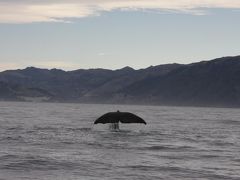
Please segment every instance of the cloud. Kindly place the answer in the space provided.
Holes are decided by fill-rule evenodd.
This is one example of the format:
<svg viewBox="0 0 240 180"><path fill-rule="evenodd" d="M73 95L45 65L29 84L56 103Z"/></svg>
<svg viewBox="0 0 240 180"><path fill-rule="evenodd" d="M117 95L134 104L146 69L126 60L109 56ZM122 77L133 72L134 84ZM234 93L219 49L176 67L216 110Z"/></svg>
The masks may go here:
<svg viewBox="0 0 240 180"><path fill-rule="evenodd" d="M17 63L1 63L0 61L0 72L6 70L12 69L16 69L21 66Z"/></svg>
<svg viewBox="0 0 240 180"><path fill-rule="evenodd" d="M101 52L97 54L99 55L97 56L105 56L107 54L103 52Z"/></svg>
<svg viewBox="0 0 240 180"><path fill-rule="evenodd" d="M191 14L200 15L204 14L204 12L198 9L211 8L227 8L240 9L240 0L33 0L0 0L0 23L21 23L44 22L70 22L66 19L75 18L81 18L91 16L95 16L100 14L105 11L122 10L164 10L176 12L191 13Z"/></svg>
<svg viewBox="0 0 240 180"><path fill-rule="evenodd" d="M66 69L64 70L76 69L79 65L76 64L76 63L61 61L52 60L54 61L43 61L34 63L30 63L33 65L31 66L42 68L46 68L50 69L53 68Z"/></svg>

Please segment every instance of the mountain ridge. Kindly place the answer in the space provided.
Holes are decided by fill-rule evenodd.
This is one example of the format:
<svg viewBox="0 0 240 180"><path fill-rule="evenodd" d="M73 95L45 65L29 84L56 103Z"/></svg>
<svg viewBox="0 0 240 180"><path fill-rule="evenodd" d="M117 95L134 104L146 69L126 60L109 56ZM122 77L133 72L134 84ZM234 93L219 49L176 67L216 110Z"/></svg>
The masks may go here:
<svg viewBox="0 0 240 180"><path fill-rule="evenodd" d="M115 70L103 69L99 68L93 69L80 69L72 71L66 71L59 69L42 69L33 67L29 67L25 69L11 70L4 71L0 73L0 100L38 101L70 102L93 103L109 103L132 104L176 105L179 106L209 106L232 107L240 107L240 56L230 56L215 59L208 61L204 61L188 64L168 64L148 67L148 68L136 70L127 66L123 68Z"/></svg>

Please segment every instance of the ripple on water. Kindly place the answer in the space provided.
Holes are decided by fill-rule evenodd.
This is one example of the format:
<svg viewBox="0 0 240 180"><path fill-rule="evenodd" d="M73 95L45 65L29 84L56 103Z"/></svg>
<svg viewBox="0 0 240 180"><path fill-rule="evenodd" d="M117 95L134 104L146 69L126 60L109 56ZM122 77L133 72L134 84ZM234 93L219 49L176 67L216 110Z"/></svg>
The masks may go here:
<svg viewBox="0 0 240 180"><path fill-rule="evenodd" d="M58 170L65 169L63 170L69 169L76 168L81 165L80 164L69 161L58 160L58 159L41 156L20 155L19 155L7 155L0 157L1 160L4 160L4 163L1 163L0 167L2 168L0 169L15 170L24 171L39 170L43 171L54 170Z"/></svg>
<svg viewBox="0 0 240 180"><path fill-rule="evenodd" d="M59 104L49 103L24 103L24 109L17 103L8 103L7 108L0 108L0 114L4 112L4 117L0 117L0 178L7 180L37 179L56 180L84 179L89 180L105 179L109 180L116 179L154 179L187 180L194 179L203 180L207 179L216 180L238 180L240 176L239 156L240 135L239 131L240 119L239 111L226 109L177 107L159 107L103 105ZM146 126L122 125L120 131L116 132L109 131L106 126L93 126L94 119L105 112L116 109L137 112L145 118L148 123ZM3 102L2 107L7 105ZM19 178L21 173L23 178Z"/></svg>

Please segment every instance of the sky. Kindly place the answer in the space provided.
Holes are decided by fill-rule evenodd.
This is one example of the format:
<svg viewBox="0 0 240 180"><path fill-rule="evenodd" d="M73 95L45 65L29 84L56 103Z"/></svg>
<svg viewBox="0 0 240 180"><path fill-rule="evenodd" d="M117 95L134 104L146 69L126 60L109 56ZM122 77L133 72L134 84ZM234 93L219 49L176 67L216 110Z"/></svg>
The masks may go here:
<svg viewBox="0 0 240 180"><path fill-rule="evenodd" d="M226 56L233 56L240 55L240 0L128 0L0 0L0 71L11 69L25 68L31 66L42 68L56 68L68 70L95 68L118 69L128 66L138 69L160 64L175 63L179 63L184 64Z"/></svg>

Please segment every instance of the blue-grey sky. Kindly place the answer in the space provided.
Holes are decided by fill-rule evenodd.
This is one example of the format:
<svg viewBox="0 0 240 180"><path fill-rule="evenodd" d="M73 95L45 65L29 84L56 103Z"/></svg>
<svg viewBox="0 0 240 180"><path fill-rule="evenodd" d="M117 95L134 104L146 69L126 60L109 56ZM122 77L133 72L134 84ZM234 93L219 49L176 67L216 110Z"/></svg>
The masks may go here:
<svg viewBox="0 0 240 180"><path fill-rule="evenodd" d="M240 0L155 0L57 0L0 0L0 71L7 69L11 69L24 68L28 66L34 66L42 68L58 68L69 70L84 68L100 68L117 69L126 66L130 66L137 69L155 65L170 63L188 63L225 56L240 55Z"/></svg>

